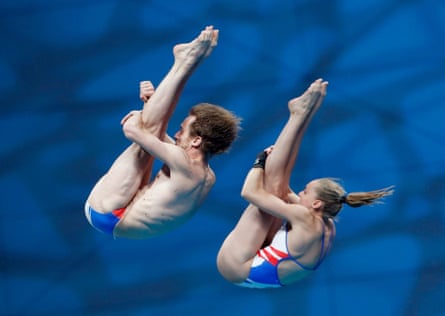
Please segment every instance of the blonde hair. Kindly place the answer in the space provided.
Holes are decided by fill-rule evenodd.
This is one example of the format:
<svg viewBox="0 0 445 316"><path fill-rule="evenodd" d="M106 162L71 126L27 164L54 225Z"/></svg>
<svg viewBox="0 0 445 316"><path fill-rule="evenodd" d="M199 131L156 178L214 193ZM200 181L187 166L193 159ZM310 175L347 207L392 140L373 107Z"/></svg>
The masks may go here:
<svg viewBox="0 0 445 316"><path fill-rule="evenodd" d="M332 178L322 178L317 180L316 192L319 199L324 203L323 210L323 217L335 218L342 209L344 203L351 207L355 208L367 205L382 203L381 199L386 196L392 195L394 191L394 186L391 186L376 190L364 192L356 192L346 193L345 189L340 184L338 179Z"/></svg>

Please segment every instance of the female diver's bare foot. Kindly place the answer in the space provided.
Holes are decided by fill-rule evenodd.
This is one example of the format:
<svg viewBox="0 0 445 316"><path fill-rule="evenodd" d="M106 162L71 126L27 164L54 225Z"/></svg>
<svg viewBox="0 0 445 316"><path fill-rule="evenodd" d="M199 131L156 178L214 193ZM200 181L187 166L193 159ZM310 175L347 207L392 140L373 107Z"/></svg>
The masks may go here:
<svg viewBox="0 0 445 316"><path fill-rule="evenodd" d="M288 102L288 107L291 114L308 114L316 112L320 106L325 96L328 83L327 81L323 81L323 79L316 79L310 86L302 95L296 98L292 99Z"/></svg>
<svg viewBox="0 0 445 316"><path fill-rule="evenodd" d="M175 60L175 65L180 68L185 67L189 69L192 69L198 65L202 61L211 54L212 50L217 44L219 30L213 29L213 26L208 26L202 31L201 31L200 35L192 41L188 43L180 44L174 46L173 52Z"/></svg>

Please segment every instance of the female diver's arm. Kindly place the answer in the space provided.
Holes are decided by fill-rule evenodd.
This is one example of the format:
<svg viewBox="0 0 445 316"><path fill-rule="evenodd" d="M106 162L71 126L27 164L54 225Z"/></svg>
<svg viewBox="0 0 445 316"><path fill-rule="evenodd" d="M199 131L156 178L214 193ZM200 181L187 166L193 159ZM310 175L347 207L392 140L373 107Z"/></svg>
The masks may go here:
<svg viewBox="0 0 445 316"><path fill-rule="evenodd" d="M290 188L289 187L289 191L287 195L287 201L292 204L299 204L300 202L300 197Z"/></svg>
<svg viewBox="0 0 445 316"><path fill-rule="evenodd" d="M263 211L275 216L291 222L297 217L302 216L302 212L296 211L296 208L305 208L298 204L291 204L287 203L276 196L266 191L263 186L264 174L264 170L261 168L252 168L249 172L246 178L241 192L241 196L250 203L256 206Z"/></svg>

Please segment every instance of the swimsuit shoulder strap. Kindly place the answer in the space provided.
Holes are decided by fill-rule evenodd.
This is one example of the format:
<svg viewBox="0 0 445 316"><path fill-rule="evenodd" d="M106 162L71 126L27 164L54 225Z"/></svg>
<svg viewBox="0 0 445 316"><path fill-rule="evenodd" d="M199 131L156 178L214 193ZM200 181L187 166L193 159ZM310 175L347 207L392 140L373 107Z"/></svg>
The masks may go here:
<svg viewBox="0 0 445 316"><path fill-rule="evenodd" d="M326 232L325 228L325 224L322 218L322 231L321 240L320 255L316 264L312 267L308 267L302 264L296 259L292 257L293 261L302 268L306 270L315 270L320 266L330 249L332 243L333 235L332 233L329 240L329 245L328 245L325 250L325 232Z"/></svg>
<svg viewBox="0 0 445 316"><path fill-rule="evenodd" d="M331 233L328 242L328 244L325 249L325 232L326 232L324 220L322 219L321 218L323 231L322 234L320 256L318 261L316 265L314 266L314 270L318 268L318 267L323 261L326 256L330 250L332 245L332 242L334 237L334 233L332 231ZM334 230L334 225L333 228Z"/></svg>

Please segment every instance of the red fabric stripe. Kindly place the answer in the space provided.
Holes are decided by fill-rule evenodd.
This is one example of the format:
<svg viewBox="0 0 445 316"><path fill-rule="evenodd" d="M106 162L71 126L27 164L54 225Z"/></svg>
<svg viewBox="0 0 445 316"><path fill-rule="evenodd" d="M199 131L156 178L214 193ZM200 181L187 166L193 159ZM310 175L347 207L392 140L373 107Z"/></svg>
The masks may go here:
<svg viewBox="0 0 445 316"><path fill-rule="evenodd" d="M279 260L285 258L289 256L288 254L277 249L271 246L269 246L258 251L258 255L269 262L273 265L277 265ZM277 255L280 258L276 258ZM275 254L276 256L272 255Z"/></svg>
<svg viewBox="0 0 445 316"><path fill-rule="evenodd" d="M123 218L122 217L126 209L125 208L122 208L112 211L113 215L114 215L119 218Z"/></svg>
<svg viewBox="0 0 445 316"><path fill-rule="evenodd" d="M270 254L267 248L264 248L262 252L260 253L264 256L266 256L266 258L262 257L265 259L273 265L277 265L278 261L278 259L277 259Z"/></svg>
<svg viewBox="0 0 445 316"><path fill-rule="evenodd" d="M289 256L289 254L285 252L281 251L277 249L272 246L269 246L270 249L277 255L282 258L285 258Z"/></svg>

